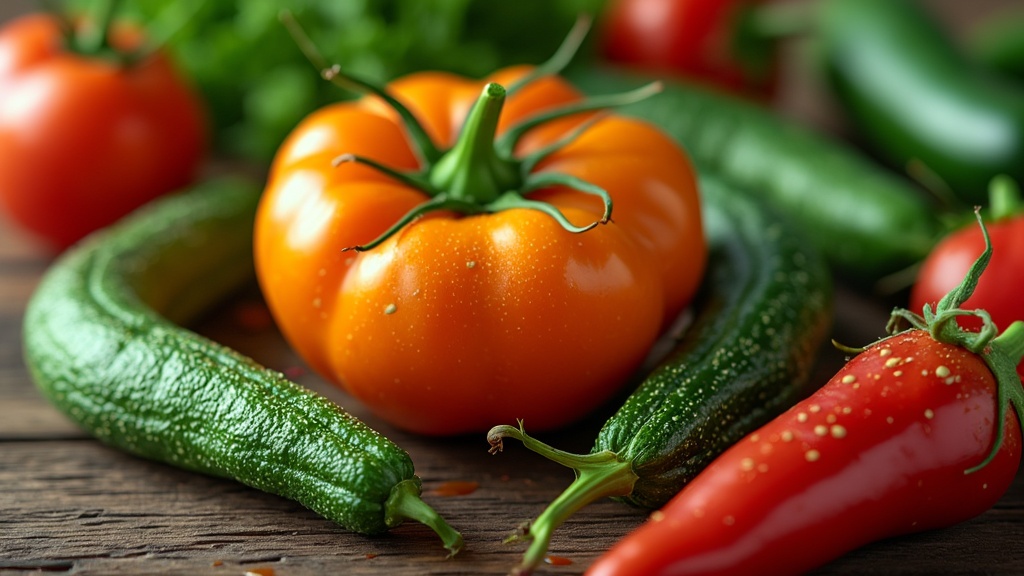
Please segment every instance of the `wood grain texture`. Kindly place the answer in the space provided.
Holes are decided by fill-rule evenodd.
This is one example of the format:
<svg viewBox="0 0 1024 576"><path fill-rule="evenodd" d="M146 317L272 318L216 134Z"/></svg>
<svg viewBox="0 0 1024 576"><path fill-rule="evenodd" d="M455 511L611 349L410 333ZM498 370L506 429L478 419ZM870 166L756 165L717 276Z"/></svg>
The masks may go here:
<svg viewBox="0 0 1024 576"><path fill-rule="evenodd" d="M254 328L239 320L245 311L259 310L262 303L254 287L225 304L195 329L249 355L267 366L293 374L297 381L330 397L408 450L424 482L425 498L466 536L466 551L447 560L434 534L422 526L407 523L383 537L365 537L348 533L295 503L227 481L190 473L114 451L87 437L50 406L34 388L20 358L21 308L49 257L38 253L29 257L0 257L0 299L8 311L0 314L0 544L0 574L59 573L92 574L241 574L259 569L279 574L502 575L515 565L524 546L501 542L521 523L537 515L572 479L571 472L510 443L501 455L489 456L483 435L444 439L427 439L409 435L374 418L345 395L306 370L272 325ZM821 575L931 575L1024 574L1024 483L1023 474L999 504L981 517L954 528L882 542L853 553L816 572ZM550 554L573 562L564 566L544 566L540 574L581 574L598 554L645 519L646 513L606 499L585 509L555 533ZM844 342L863 343L879 337L889 306L840 289L834 336ZM608 409L568 430L541 437L567 450L587 451ZM821 351L815 376L823 381L844 361L840 352L826 348ZM480 488L465 496L443 497L432 492L452 480L478 482ZM1 227L0 244L11 238L8 227Z"/></svg>

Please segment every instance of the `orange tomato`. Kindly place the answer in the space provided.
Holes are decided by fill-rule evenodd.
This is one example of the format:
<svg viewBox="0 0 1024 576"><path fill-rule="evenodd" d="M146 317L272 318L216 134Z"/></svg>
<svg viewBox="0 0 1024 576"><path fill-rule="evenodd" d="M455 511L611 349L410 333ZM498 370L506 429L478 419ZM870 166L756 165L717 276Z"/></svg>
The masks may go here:
<svg viewBox="0 0 1024 576"><path fill-rule="evenodd" d="M684 152L652 125L611 115L573 114L543 123L518 139L512 155L497 152L494 139L534 114L581 102L581 95L561 78L543 75L506 96L502 89L529 72L523 67L503 70L482 82L430 71L392 82L386 92L407 107L437 149L440 159L419 153L399 115L377 95L332 105L310 114L289 136L274 161L256 221L255 252L259 284L286 339L316 371L338 384L391 424L422 434L441 435L486 431L497 422L522 419L533 429L552 429L576 420L610 398L639 365L662 328L688 304L701 278L706 258L695 171ZM555 208L573 225L582 228L604 220L605 205L593 195L559 183L530 190L532 181L555 174L570 175L606 191L615 204L609 221L575 233L532 203L502 208L493 200L509 195ZM439 196L458 200L412 220L385 238L380 237L412 210ZM556 143L558 147L532 166L520 160ZM412 177L410 182L369 164L382 164ZM346 153L365 161L331 164ZM471 110L483 109L484 121L466 119Z"/></svg>

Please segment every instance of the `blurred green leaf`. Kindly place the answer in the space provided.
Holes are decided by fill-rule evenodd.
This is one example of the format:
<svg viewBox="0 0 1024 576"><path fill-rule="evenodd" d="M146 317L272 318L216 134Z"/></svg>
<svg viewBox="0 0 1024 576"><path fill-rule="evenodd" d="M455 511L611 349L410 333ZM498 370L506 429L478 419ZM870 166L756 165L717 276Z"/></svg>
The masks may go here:
<svg viewBox="0 0 1024 576"><path fill-rule="evenodd" d="M157 38L177 31L167 47L205 97L210 107L219 151L266 163L291 128L311 111L327 103L354 96L319 78L318 71L303 56L279 20L280 10L290 10L326 58L351 73L383 82L417 70L445 70L472 77L482 76L499 67L521 63L540 63L553 53L580 13L597 14L606 0L150 0L123 3L123 15L141 23ZM90 0L66 0L70 10L89 10Z"/></svg>

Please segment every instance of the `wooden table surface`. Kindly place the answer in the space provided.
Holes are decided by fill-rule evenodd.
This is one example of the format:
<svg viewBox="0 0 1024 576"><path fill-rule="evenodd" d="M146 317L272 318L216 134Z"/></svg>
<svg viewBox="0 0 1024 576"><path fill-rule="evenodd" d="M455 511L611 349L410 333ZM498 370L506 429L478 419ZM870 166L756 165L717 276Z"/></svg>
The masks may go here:
<svg viewBox="0 0 1024 576"><path fill-rule="evenodd" d="M466 549L450 560L427 528L409 522L381 538L353 535L292 502L227 481L190 473L116 452L91 439L50 406L35 389L21 359L20 333L25 304L51 258L40 246L0 216L0 576L36 573L121 574L363 574L502 575L517 563L524 546L501 542L520 522L535 517L572 479L572 473L508 441L504 454L489 456L483 434L451 439L425 439L406 434L374 418L346 396L307 371L272 326L254 327L240 318L263 305L254 287L225 304L195 329L249 355L265 365L294 375L297 381L327 395L410 451L425 486L425 499L465 535ZM1024 574L1024 473L995 507L978 518L955 527L881 542L852 553L819 570L815 574L869 575ZM541 575L581 574L597 555L645 519L646 513L606 499L585 508L555 533L550 552L557 561L538 570ZM833 336L847 343L866 343L881 335L890 305L839 287ZM564 449L587 452L606 411L561 432L540 437ZM788 110L814 123L828 116L802 88L787 98ZM945 19L962 24L979 11L966 5L992 7L1008 2L993 0L978 4L935 1ZM842 364L842 354L826 346L820 353L816 377L822 382ZM476 491L455 497L436 493L448 481L478 482Z"/></svg>

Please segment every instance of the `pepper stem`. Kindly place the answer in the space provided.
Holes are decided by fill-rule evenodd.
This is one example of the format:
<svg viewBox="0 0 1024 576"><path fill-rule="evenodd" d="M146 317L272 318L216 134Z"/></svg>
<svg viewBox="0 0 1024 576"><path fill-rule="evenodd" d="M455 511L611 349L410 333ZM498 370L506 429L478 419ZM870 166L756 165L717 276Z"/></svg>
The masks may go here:
<svg viewBox="0 0 1024 576"><path fill-rule="evenodd" d="M417 521L431 528L442 540L444 546L449 552L449 557L454 556L462 549L464 542L460 533L451 528L443 518L432 508L420 498L421 491L419 479L408 479L400 482L393 487L385 505L385 521L388 527L393 527L397 526L407 519Z"/></svg>
<svg viewBox="0 0 1024 576"><path fill-rule="evenodd" d="M573 469L576 474L575 480L531 523L526 527L524 533L511 535L506 541L527 540L531 542L514 574L529 574L544 561L553 532L571 516L586 505L605 497L625 496L631 493L638 478L632 468L631 462L620 459L616 453L607 450L585 455L573 454L556 449L527 435L520 420L519 428L503 425L492 428L487 435L491 453L495 454L503 449L503 438L510 437L519 440L529 449L553 461Z"/></svg>
<svg viewBox="0 0 1024 576"><path fill-rule="evenodd" d="M984 460L976 466L965 470L965 474L972 473L985 467L994 458L1002 444L1005 436L1005 422L1007 411L1012 407L1016 414L1021 431L1024 436L1024 391L1016 367L1024 356L1024 321L1017 320L1013 323L999 336L990 343L988 352L981 354L997 380L997 406L996 433L991 450Z"/></svg>
<svg viewBox="0 0 1024 576"><path fill-rule="evenodd" d="M980 209L975 209L975 216L984 238L985 248L969 269L963 280L940 300L933 313L929 305L925 305L922 316L903 309L895 309L889 326L893 335L899 331L903 322L909 323L912 328L927 330L935 341L961 346L981 356L996 379L997 416L995 422L996 429L991 449L983 461L977 465L964 471L968 474L984 468L997 455L1005 437L1005 422L1007 411L1012 407L1016 413L1021 430L1024 435L1024 389L1016 369L1024 355L1024 321L1016 321L1001 334L988 313L983 310L965 310L960 308L972 295L982 274L990 261L993 249L990 237L980 214ZM982 319L982 329L977 332L963 330L956 321L957 316L974 315Z"/></svg>

